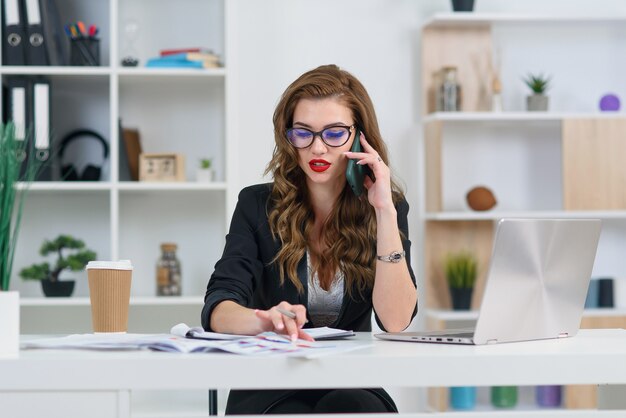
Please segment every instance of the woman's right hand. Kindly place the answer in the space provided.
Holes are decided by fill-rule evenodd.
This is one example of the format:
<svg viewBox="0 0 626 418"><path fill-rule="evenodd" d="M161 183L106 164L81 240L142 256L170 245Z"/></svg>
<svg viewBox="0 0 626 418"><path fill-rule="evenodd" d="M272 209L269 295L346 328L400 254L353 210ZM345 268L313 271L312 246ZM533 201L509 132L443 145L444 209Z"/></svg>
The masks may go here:
<svg viewBox="0 0 626 418"><path fill-rule="evenodd" d="M285 334L289 336L293 342L299 339L310 341L315 340L305 332L302 328L307 321L306 316L306 308L302 305L292 305L284 301L267 310L255 310L256 317L261 320L262 329L266 331L272 331L281 334ZM279 309L285 311L295 313L295 318L293 319L280 312Z"/></svg>

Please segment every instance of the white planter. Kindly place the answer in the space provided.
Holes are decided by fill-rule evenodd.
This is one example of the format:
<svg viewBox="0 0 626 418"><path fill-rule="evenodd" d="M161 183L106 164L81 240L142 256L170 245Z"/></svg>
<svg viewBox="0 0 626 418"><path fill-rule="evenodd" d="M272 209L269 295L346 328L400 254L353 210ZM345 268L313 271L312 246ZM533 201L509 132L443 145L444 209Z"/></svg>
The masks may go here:
<svg viewBox="0 0 626 418"><path fill-rule="evenodd" d="M198 182L212 182L213 180L213 170L211 169L197 169L196 180Z"/></svg>
<svg viewBox="0 0 626 418"><path fill-rule="evenodd" d="M17 358L19 353L19 332L20 326L19 321L20 315L19 292L15 291L0 291L0 359L13 358Z"/></svg>

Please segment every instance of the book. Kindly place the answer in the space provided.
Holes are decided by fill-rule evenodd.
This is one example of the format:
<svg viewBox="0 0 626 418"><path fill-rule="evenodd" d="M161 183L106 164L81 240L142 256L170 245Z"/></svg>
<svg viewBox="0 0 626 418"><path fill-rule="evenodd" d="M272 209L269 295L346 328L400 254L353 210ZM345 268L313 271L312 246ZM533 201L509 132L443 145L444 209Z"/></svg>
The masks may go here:
<svg viewBox="0 0 626 418"><path fill-rule="evenodd" d="M169 59L155 58L151 58L146 62L146 67L153 68L196 68L200 69L207 68L215 68L219 67L218 63L206 61L179 60Z"/></svg>
<svg viewBox="0 0 626 418"><path fill-rule="evenodd" d="M127 159L127 162L131 181L139 181L139 167L140 155L142 152L142 148L140 140L140 132L136 129L122 128L122 134L123 146L119 146L124 148Z"/></svg>
<svg viewBox="0 0 626 418"><path fill-rule="evenodd" d="M162 56L185 53L200 53L213 54L213 51L211 49L199 47L192 47L190 48L167 49L160 50L159 55Z"/></svg>
<svg viewBox="0 0 626 418"><path fill-rule="evenodd" d="M168 55L159 57L158 59L164 61L176 60L191 61L200 61L218 64L219 62L219 57L213 54L202 53L198 52L191 52L187 53L172 54Z"/></svg>

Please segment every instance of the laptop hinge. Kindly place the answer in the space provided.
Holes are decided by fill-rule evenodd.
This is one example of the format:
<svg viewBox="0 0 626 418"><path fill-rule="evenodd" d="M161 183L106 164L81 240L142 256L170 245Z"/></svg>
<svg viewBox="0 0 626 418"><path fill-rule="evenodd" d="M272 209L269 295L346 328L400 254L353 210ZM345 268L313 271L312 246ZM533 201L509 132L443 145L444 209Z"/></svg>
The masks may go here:
<svg viewBox="0 0 626 418"><path fill-rule="evenodd" d="M497 344L498 342L498 340L496 339L490 339L486 341L486 344Z"/></svg>
<svg viewBox="0 0 626 418"><path fill-rule="evenodd" d="M563 333L559 333L558 338L565 338L569 336L569 333L565 332L561 332Z"/></svg>

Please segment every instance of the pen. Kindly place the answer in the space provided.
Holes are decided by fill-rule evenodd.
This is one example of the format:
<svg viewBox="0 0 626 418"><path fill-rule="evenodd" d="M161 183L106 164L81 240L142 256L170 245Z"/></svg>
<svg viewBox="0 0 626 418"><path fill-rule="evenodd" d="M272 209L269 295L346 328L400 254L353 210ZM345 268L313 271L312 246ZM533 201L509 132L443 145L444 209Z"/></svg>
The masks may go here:
<svg viewBox="0 0 626 418"><path fill-rule="evenodd" d="M277 308L278 311L282 314L292 319L296 319L296 315L295 313L281 308Z"/></svg>
<svg viewBox="0 0 626 418"><path fill-rule="evenodd" d="M282 314L286 316L291 319L296 319L296 315L294 312L286 310L281 308L277 308L278 311ZM305 323L307 323L309 321L305 319Z"/></svg>

